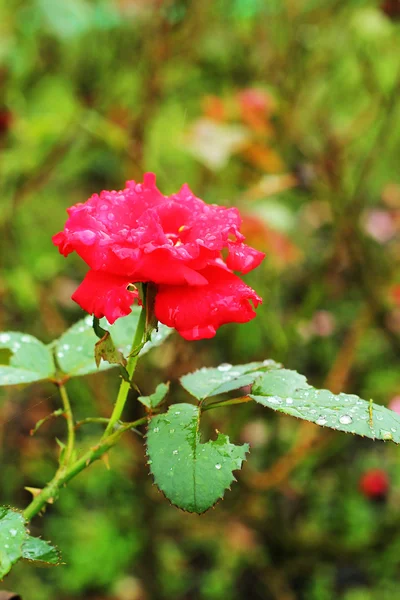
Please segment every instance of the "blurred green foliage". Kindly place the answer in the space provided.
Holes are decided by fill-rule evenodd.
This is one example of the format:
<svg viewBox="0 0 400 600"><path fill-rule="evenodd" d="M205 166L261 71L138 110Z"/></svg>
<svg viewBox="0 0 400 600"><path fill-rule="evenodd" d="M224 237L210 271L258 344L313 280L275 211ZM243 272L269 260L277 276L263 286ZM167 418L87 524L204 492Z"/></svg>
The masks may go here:
<svg viewBox="0 0 400 600"><path fill-rule="evenodd" d="M162 192L173 193L185 180L203 200L240 207L249 242L267 252L266 262L247 280L265 300L255 320L243 326L226 325L213 340L190 343L174 337L145 357L137 375L141 394L150 395L161 380L171 379L171 398L181 400L175 378L199 366L273 358L305 374L313 385L360 395L385 404L400 393L399 355L400 341L399 283L400 143L400 8L397 0L191 0L12 0L0 2L0 329L26 331L48 342L83 315L69 298L86 269L77 256L65 261L51 244L51 236L63 227L67 207L102 189L120 189L127 178L140 180L145 170L155 171ZM397 597L400 577L399 451L395 446L324 432L307 446L312 431L287 417L266 413L262 407L244 405L204 417L207 435L220 426L236 444L250 441L252 452L240 480L220 505L200 518L178 512L152 487L140 438L132 437L110 455L111 470L97 463L75 481L32 527L32 534L42 534L61 546L66 565L50 571L19 564L5 583L25 599L216 600L250 598L268 600L391 600ZM64 438L64 422L50 421L32 438L28 434L38 420L59 406L56 392L48 383L2 393L2 504L25 506L30 499L24 485L39 487L50 479L55 467L56 437ZM95 412L108 416L118 380L112 372L71 381L69 388L77 420ZM388 493L375 501L359 492L359 478L369 468L385 469L391 482ZM98 429L94 424L78 434L85 448ZM131 402L129 419L142 416L140 404Z"/></svg>

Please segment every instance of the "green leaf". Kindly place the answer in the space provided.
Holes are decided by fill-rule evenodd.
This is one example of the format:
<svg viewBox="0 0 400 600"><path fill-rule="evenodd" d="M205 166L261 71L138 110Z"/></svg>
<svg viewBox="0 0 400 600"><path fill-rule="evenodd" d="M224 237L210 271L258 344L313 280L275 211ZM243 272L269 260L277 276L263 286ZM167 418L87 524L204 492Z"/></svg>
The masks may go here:
<svg viewBox="0 0 400 600"><path fill-rule="evenodd" d="M18 560L22 558L54 565L60 564L60 556L57 550L47 542L38 538L31 537L26 528L26 521L21 513L9 507L0 506L0 580L4 577Z"/></svg>
<svg viewBox="0 0 400 600"><path fill-rule="evenodd" d="M220 433L215 441L201 443L199 430L200 408L189 404L177 404L170 407L167 413L151 418L147 435L147 453L149 457L149 464L157 486L174 505L186 511L201 514L214 505L235 480L232 471L241 467L249 448L247 444L236 446L230 443L228 437Z"/></svg>
<svg viewBox="0 0 400 600"><path fill-rule="evenodd" d="M25 521L21 513L6 507L0 507L0 580L9 572L14 564L21 558L22 550L22 545L26 537Z"/></svg>
<svg viewBox="0 0 400 600"><path fill-rule="evenodd" d="M72 376L83 375L109 369L116 366L103 361L98 369L95 362L94 347L98 339L95 334L92 327L93 318L89 315L76 323L62 335L56 343L56 355L58 363L63 372ZM129 354L138 322L141 309L136 305L129 316L118 319L112 327L105 319L101 319L100 323L103 328L111 333L115 345L125 356ZM152 333L151 340L145 344L140 353L141 356L165 340L173 330L161 324L158 330Z"/></svg>
<svg viewBox="0 0 400 600"><path fill-rule="evenodd" d="M141 403L149 409L154 409L163 401L169 390L169 382L167 383L160 383L156 388L155 392L148 396L139 396L138 399Z"/></svg>
<svg viewBox="0 0 400 600"><path fill-rule="evenodd" d="M252 384L255 380L264 370L273 368L276 369L280 366L273 361L268 360L263 362L255 362L242 365L237 365L233 366L227 363L222 364L215 368L202 368L192 373L183 376L179 379L182 385L191 395L200 400L230 391Z"/></svg>
<svg viewBox="0 0 400 600"><path fill-rule="evenodd" d="M384 407L362 399L355 395L342 393L336 395L327 390L317 390L308 384L305 377L294 371L283 369L267 372L254 383L250 397L257 402L274 410L312 422L322 426L375 439L388 440L400 443L400 415Z"/></svg>
<svg viewBox="0 0 400 600"><path fill-rule="evenodd" d="M0 385L12 385L28 383L50 378L55 375L55 366L50 348L31 335L24 334L17 332L5 332L0 334L0 364L0 381Z"/></svg>
<svg viewBox="0 0 400 600"><path fill-rule="evenodd" d="M42 562L53 565L59 565L61 561L59 550L44 540L30 536L27 536L22 546L22 558L32 561Z"/></svg>

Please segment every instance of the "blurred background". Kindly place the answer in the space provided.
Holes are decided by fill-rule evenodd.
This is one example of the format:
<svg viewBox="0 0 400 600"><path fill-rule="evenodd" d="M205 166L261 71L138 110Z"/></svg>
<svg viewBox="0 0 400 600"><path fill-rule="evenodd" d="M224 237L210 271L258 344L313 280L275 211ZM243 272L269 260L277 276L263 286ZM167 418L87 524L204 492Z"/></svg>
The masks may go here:
<svg viewBox="0 0 400 600"><path fill-rule="evenodd" d="M0 0L0 330L26 331L49 343L83 314L69 298L87 269L76 255L63 260L51 243L51 236L63 227L67 207L103 189L121 189L127 179L141 180L144 171L155 171L162 193L173 193L185 182L205 201L240 207L248 243L267 253L266 261L245 280L265 299L256 319L249 324L224 326L213 340L189 343L175 335L143 360L136 380L143 394L151 393L160 380L171 379L173 401L187 400L175 379L198 366L272 358L307 375L312 385L361 395L400 411L400 170L400 1L394 0ZM145 462L142 439L131 434L110 456L110 471L101 461L75 480L31 530L60 546L66 566L43 570L19 563L3 585L29 600L244 600L392 600L400 596L400 450L395 446L332 432L248 404L205 414L204 435L219 427L237 443L249 441L253 452L226 499L200 518L177 511L153 486ZM33 438L28 435L35 423L60 405L51 384L1 389L1 503L24 507L31 499L24 486L41 487L56 469L57 442L65 433L62 421L47 422ZM77 419L96 413L108 417L118 384L116 371L71 380L69 388ZM83 448L100 434L93 424L78 434ZM138 418L141 409L132 401L126 418Z"/></svg>

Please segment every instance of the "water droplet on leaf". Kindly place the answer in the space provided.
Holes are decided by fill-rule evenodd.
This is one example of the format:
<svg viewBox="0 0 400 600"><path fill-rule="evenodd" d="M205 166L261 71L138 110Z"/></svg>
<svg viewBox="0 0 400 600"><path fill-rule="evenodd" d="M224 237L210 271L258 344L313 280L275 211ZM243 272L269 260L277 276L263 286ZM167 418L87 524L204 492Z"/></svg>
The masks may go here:
<svg viewBox="0 0 400 600"><path fill-rule="evenodd" d="M218 370L223 372L226 371L230 370L232 367L232 365L228 363L223 363L217 367Z"/></svg>
<svg viewBox="0 0 400 600"><path fill-rule="evenodd" d="M347 425L352 423L352 417L348 415L343 415L339 418L339 422L344 425Z"/></svg>

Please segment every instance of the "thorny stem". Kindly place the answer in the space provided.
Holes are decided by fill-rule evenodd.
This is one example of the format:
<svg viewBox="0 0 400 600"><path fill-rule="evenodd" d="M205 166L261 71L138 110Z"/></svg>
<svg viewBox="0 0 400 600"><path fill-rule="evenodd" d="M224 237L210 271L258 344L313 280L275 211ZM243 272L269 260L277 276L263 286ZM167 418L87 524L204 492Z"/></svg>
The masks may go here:
<svg viewBox="0 0 400 600"><path fill-rule="evenodd" d="M144 423L147 419L146 417L132 423L125 424L113 432L115 426L121 417L131 385L131 380L136 367L139 355L139 350L144 336L146 321L146 311L143 306L139 319L133 342L131 355L128 361L127 369L129 376L129 381L122 380L114 408L111 417L107 420L107 427L99 442L77 460L71 464L74 451L75 437L75 427L69 399L63 383L58 383L65 416L67 421L68 435L66 447L58 469L54 477L48 484L32 501L24 511L24 517L28 522L41 511L48 501L56 497L60 488L93 462L98 459L117 443L122 434L126 431ZM93 422L93 418L79 423L88 422Z"/></svg>
<svg viewBox="0 0 400 600"><path fill-rule="evenodd" d="M146 321L146 311L144 306L143 307L139 319L133 343L130 357L126 368L129 376L129 381L122 380L112 414L110 418L102 439L108 438L113 429L115 424L120 420L127 398L129 391L131 388L131 382L139 357L138 347L139 349L144 336Z"/></svg>
<svg viewBox="0 0 400 600"><path fill-rule="evenodd" d="M136 426L144 423L148 419L145 417L131 423L126 424L91 448L70 466L59 470L53 479L33 500L24 511L24 517L28 522L37 514L41 511L48 501L56 497L59 489L67 483L83 470L95 461L100 458L111 448L117 443L124 432Z"/></svg>
<svg viewBox="0 0 400 600"><path fill-rule="evenodd" d="M42 507L47 501L55 496L57 491L61 486L69 467L73 457L75 442L75 429L72 411L68 395L65 387L62 383L58 383L61 398L65 417L67 422L67 429L68 433L66 447L61 459L60 464L51 482L33 500L24 511L25 518L29 521Z"/></svg>

